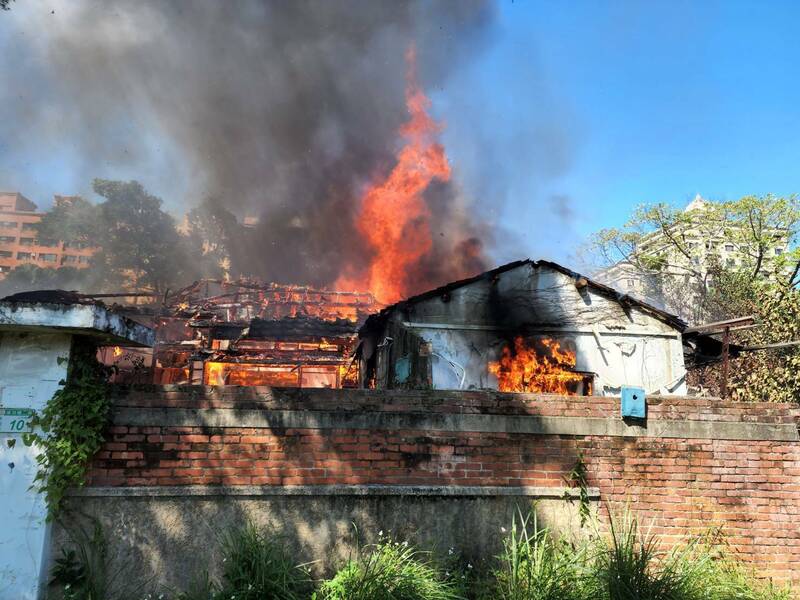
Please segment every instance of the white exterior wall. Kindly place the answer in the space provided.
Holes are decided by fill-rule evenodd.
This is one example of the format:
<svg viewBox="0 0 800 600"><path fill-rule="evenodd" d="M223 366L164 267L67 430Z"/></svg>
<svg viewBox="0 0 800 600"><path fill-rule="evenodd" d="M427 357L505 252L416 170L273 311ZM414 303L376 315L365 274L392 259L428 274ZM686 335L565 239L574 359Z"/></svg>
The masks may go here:
<svg viewBox="0 0 800 600"><path fill-rule="evenodd" d="M43 495L29 489L37 472L36 449L23 444L21 434L0 433L0 507L4 520L0 529L0 600L34 600L39 594L39 583L47 581L43 563L44 550L48 535L48 527L45 523L46 509ZM30 408L41 411L66 376L66 360L59 364L58 358L69 358L71 335L58 333L22 333L0 332L0 408ZM13 447L9 447L9 440L13 440Z"/></svg>
<svg viewBox="0 0 800 600"><path fill-rule="evenodd" d="M432 346L432 378L435 389L497 388L496 378L488 373L488 363L498 359L508 339L520 325L528 325L538 336L556 338L564 346L576 350L576 369L595 373L595 395L618 395L622 385L643 387L648 393L682 394L686 392L685 371L680 333L672 327L636 308L626 312L620 304L599 294L590 287L577 290L573 278L544 266L524 265L500 275L496 283L481 281L453 290L449 301L433 298L414 304L412 313L403 318L403 325Z"/></svg>

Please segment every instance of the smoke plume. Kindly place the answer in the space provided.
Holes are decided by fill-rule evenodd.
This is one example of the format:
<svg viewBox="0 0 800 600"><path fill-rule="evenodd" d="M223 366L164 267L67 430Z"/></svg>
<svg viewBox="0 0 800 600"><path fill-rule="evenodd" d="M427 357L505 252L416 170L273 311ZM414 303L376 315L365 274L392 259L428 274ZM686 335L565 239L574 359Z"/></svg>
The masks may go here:
<svg viewBox="0 0 800 600"><path fill-rule="evenodd" d="M71 135L87 176L112 176L116 164L164 171L164 178L188 173L190 198L164 198L179 213L209 197L241 218L248 215L261 217L256 231L238 241L236 269L272 281L321 285L334 283L343 265L365 260L355 242L355 218L365 185L391 170L398 145L398 130L407 118L404 93L405 53L410 44L416 45L421 87L431 90L487 45L494 11L484 0L442 2L387 0L321 0L265 1L65 0L15 5L9 15L18 20L31 61L7 75L4 112L25 115L21 121L0 126L0 132L11 137ZM483 267L483 248L488 236L470 217L471 212L456 182L446 182L425 193L433 219L434 251L421 267L431 278L420 286L442 283ZM159 163L153 149L163 143L178 150L180 170ZM43 97L32 98L31 85L42 91Z"/></svg>

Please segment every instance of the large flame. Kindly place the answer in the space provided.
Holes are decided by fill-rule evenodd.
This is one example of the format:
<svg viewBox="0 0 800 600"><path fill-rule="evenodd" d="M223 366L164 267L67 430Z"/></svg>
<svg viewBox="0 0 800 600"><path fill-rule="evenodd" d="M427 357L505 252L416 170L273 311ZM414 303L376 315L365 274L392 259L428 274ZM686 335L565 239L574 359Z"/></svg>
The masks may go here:
<svg viewBox="0 0 800 600"><path fill-rule="evenodd" d="M576 353L563 349L557 341L550 339L541 339L540 343L544 352L538 352L534 346L528 345L522 337L515 337L513 349L508 346L504 347L499 361L489 363L489 372L498 378L498 390L512 392L553 393L570 395L575 394L584 380L584 375L572 371L576 364Z"/></svg>
<svg viewBox="0 0 800 600"><path fill-rule="evenodd" d="M449 181L451 173L444 147L435 140L442 127L428 115L430 101L417 83L415 69L415 52L412 46L407 53L408 72L407 76L406 105L411 118L400 130L405 142L397 157L397 164L386 179L372 185L363 196L357 226L362 241L372 254L372 260L363 272L346 272L336 283L337 289L352 289L369 290L380 302L391 303L409 295L415 288L413 267L433 249L430 224L430 212L422 194L434 180Z"/></svg>

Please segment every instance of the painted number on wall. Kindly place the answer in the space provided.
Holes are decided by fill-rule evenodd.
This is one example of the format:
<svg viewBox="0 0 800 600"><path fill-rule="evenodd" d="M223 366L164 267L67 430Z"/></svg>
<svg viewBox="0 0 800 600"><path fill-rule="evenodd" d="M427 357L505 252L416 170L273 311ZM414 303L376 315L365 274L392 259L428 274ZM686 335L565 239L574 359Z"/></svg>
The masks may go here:
<svg viewBox="0 0 800 600"><path fill-rule="evenodd" d="M23 433L31 431L30 421L34 414L34 410L30 409L16 408L0 408L0 433Z"/></svg>

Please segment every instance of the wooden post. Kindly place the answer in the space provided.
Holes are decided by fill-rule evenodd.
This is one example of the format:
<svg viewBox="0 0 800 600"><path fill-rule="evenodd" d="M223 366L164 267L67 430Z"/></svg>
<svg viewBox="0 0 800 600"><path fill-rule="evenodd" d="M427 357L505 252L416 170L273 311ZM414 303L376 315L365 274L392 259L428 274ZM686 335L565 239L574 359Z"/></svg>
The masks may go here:
<svg viewBox="0 0 800 600"><path fill-rule="evenodd" d="M730 332L730 327L726 326L723 333L722 350L722 366L721 389L721 396L723 399L727 398L727 390L729 367L729 354Z"/></svg>

